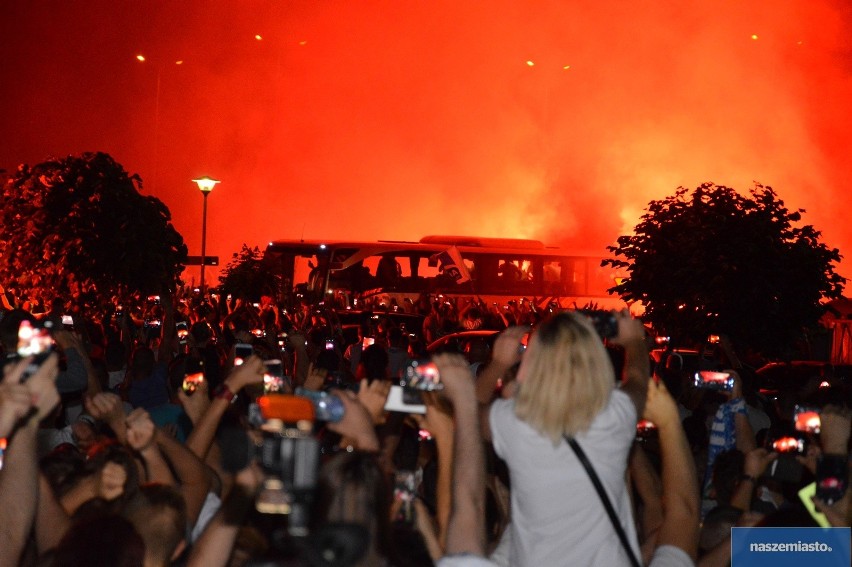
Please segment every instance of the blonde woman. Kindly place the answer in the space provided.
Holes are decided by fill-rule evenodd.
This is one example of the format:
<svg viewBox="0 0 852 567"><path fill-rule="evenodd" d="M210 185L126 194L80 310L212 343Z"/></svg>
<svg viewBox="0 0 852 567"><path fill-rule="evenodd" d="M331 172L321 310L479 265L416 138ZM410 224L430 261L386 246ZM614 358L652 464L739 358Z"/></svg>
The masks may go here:
<svg viewBox="0 0 852 567"><path fill-rule="evenodd" d="M508 564L513 566L600 565L629 565L629 559L584 468L564 438L575 437L596 470L637 556L639 551L625 479L628 455L635 433L637 418L643 411L650 373L643 326L625 312L613 314L618 333L609 341L625 349L624 377L619 387L604 343L589 318L580 312L566 311L544 320L532 334L518 370L515 397L493 401L487 418L495 452L509 464L511 487L511 523L503 537L508 548ZM486 400L485 391L520 358L519 344L525 329L510 328L497 339L492 361L476 387L481 402Z"/></svg>

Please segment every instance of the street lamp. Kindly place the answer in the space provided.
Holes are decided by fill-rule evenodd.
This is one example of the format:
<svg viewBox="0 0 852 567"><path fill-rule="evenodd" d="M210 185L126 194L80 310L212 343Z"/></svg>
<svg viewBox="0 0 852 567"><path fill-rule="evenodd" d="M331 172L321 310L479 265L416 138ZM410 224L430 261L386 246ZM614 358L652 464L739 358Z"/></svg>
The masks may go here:
<svg viewBox="0 0 852 567"><path fill-rule="evenodd" d="M207 206L207 197L215 185L221 181L205 176L200 178L191 180L197 184L203 195L202 237L201 246L200 277L200 288L202 295L205 290L206 232Z"/></svg>

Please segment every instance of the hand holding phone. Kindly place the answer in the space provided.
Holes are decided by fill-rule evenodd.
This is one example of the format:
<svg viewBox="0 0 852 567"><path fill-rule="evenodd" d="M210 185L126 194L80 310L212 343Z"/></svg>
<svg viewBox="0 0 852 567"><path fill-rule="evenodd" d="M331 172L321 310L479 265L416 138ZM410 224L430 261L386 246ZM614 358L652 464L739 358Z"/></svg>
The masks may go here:
<svg viewBox="0 0 852 567"><path fill-rule="evenodd" d="M398 385L393 385L390 389L384 408L387 411L391 411L424 415L426 414L426 406L421 403L409 403L404 399L403 388Z"/></svg>

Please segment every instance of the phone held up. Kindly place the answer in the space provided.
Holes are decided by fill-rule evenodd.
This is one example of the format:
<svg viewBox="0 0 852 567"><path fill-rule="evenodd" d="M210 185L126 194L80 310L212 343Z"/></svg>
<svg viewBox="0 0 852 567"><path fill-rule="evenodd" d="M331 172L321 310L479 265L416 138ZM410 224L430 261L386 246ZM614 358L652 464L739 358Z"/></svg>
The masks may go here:
<svg viewBox="0 0 852 567"><path fill-rule="evenodd" d="M53 350L53 340L49 327L33 325L29 320L23 320L20 324L18 330L17 355L21 358L33 357L32 361L25 370L21 380L23 382L30 378L38 369L40 365L44 362Z"/></svg>
<svg viewBox="0 0 852 567"><path fill-rule="evenodd" d="M199 359L190 358L187 359L184 373L185 375L182 385L183 392L187 395L191 395L195 393L199 386L204 380L203 365L203 361Z"/></svg>
<svg viewBox="0 0 852 567"><path fill-rule="evenodd" d="M693 383L696 388L719 391L729 392L733 390L734 382L733 376L727 372L723 372L704 370L694 373Z"/></svg>
<svg viewBox="0 0 852 567"><path fill-rule="evenodd" d="M242 343L237 343L234 347L234 366L238 366L242 364L248 358L253 354L254 350L252 344Z"/></svg>
<svg viewBox="0 0 852 567"><path fill-rule="evenodd" d="M819 411L817 408L806 406L796 405L794 409L794 424L796 431L815 434L819 434L821 429L821 423Z"/></svg>

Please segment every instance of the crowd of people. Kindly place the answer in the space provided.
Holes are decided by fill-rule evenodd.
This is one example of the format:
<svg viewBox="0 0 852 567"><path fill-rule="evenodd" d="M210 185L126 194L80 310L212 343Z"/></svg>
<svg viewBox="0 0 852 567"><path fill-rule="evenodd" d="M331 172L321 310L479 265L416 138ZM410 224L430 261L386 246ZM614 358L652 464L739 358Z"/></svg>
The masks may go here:
<svg viewBox="0 0 852 567"><path fill-rule="evenodd" d="M724 372L724 382L696 383L696 374L672 356L652 368L646 327L627 313L542 309L523 297L503 305L433 296L379 307L352 332L333 308L303 300L291 309L264 295L258 302L186 289L173 294L117 300L98 299L17 305L7 298L0 314L0 341L6 354L0 393L0 565L51 566L288 565L439 566L642 565L729 565L732 526L850 526L848 454L852 417L848 383L823 376L768 398L756 389L752 372L723 337L721 347L701 361L701 370ZM475 361L461 353L427 351L426 345L445 333L479 329L500 331ZM388 405L412 361L433 361L440 379L401 406ZM53 347L42 355L21 351L21 329L49 331ZM403 329L380 311L419 314L420 329ZM819 429L796 427L795 407L819 413ZM830 467L839 485L800 497L800 491L823 478ZM317 420L331 404L338 409Z"/></svg>

